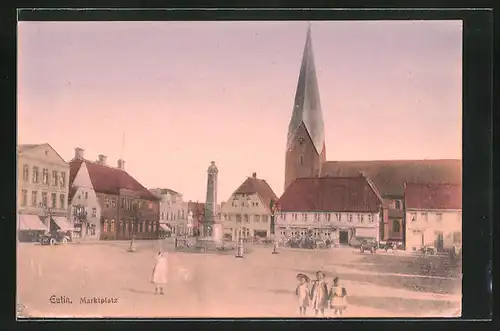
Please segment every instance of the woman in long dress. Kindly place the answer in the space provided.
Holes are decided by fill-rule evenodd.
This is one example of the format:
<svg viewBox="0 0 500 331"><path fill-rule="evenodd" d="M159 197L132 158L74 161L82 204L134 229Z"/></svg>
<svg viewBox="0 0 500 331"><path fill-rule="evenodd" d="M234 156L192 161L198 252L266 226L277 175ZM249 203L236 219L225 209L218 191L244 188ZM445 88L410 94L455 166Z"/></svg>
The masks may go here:
<svg viewBox="0 0 500 331"><path fill-rule="evenodd" d="M319 310L324 317L324 311L328 306L329 297L328 288L327 284L325 280L325 274L319 270L316 274L317 279L313 283L311 291L311 303L312 307L315 311L315 316L318 316Z"/></svg>
<svg viewBox="0 0 500 331"><path fill-rule="evenodd" d="M158 252L156 259L156 263L153 270L151 280L152 283L155 284L155 294L164 295L163 289L164 285L168 282L168 263L166 253Z"/></svg>

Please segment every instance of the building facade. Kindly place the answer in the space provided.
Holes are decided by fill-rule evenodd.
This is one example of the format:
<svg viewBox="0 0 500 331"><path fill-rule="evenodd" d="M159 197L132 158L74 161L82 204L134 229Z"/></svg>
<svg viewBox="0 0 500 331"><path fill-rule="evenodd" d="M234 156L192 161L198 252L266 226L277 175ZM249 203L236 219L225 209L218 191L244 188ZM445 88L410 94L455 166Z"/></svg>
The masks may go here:
<svg viewBox="0 0 500 331"><path fill-rule="evenodd" d="M221 204L219 216L223 227L223 233L226 240L231 240L235 241L241 238L252 238L254 237L267 238L271 237L271 212L270 205L271 201L276 201L279 199L265 180L257 178L257 174L253 172L252 177L248 177L234 192L225 203Z"/></svg>
<svg viewBox="0 0 500 331"><path fill-rule="evenodd" d="M318 239L327 239L336 240L341 244L347 244L355 237L373 238L379 242L380 234L379 226L384 209L383 200L380 194L371 182L361 174L355 177L327 177L299 178L292 183L278 200L277 237L283 241L289 238L296 237L311 236Z"/></svg>
<svg viewBox="0 0 500 331"><path fill-rule="evenodd" d="M406 231L406 251L417 250L425 245L433 245L439 250L444 250L451 249L455 247L461 247L462 243L462 190L460 185L446 184L434 184L408 183L405 187L405 207Z"/></svg>
<svg viewBox="0 0 500 331"><path fill-rule="evenodd" d="M106 155L100 155L97 161L93 162L84 158L83 149L77 148L75 152L75 158L70 161L70 182L72 186L83 164L87 169L100 209L99 230L99 240L127 240L133 237L137 239L152 239L156 238L159 225L159 199L151 193L125 170L125 164L124 160L118 160L117 167L108 166Z"/></svg>
<svg viewBox="0 0 500 331"><path fill-rule="evenodd" d="M68 208L67 204L69 188L69 165L50 145L46 144L21 145L17 146L17 161L18 165L17 178L17 227L21 240L34 231L45 231L56 230L71 231L72 227L68 219Z"/></svg>
<svg viewBox="0 0 500 331"><path fill-rule="evenodd" d="M307 32L306 41L298 79L294 105L288 129L285 158L285 189L293 183L297 178L324 177L352 177L361 172L374 183L388 207L387 212L382 215L379 235L382 240L393 240L405 242L406 228L404 220L403 202L404 198L404 184L408 182L433 183L451 183L461 185L462 175L462 161L458 159L394 160L359 161L327 161L325 139L326 132L324 127L320 102L319 86L317 80L312 45L311 28Z"/></svg>
<svg viewBox="0 0 500 331"><path fill-rule="evenodd" d="M180 193L168 188L154 188L149 191L160 199L160 223L166 225L174 235L192 235L193 228L189 221L188 214L188 203L183 200L183 195Z"/></svg>

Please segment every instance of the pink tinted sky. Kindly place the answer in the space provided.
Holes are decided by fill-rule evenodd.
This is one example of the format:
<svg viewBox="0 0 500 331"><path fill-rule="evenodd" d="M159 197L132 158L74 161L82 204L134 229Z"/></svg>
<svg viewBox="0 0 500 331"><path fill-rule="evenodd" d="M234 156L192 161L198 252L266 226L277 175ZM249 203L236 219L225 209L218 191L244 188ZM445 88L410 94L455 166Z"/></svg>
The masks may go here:
<svg viewBox="0 0 500 331"><path fill-rule="evenodd" d="M219 167L219 201L224 201L252 171L267 180L279 196L283 190L286 134L291 113L307 28L307 22L19 22L18 53L18 143L50 143L68 162L73 156L75 146L84 147L86 159L96 160L98 154L105 154L112 165L123 155L127 170L146 187L167 187L183 193L185 200L205 200L206 170L213 159ZM312 23L313 46L326 132L327 159L334 160L461 158L462 26L460 21L334 21ZM120 146L125 132L125 148Z"/></svg>

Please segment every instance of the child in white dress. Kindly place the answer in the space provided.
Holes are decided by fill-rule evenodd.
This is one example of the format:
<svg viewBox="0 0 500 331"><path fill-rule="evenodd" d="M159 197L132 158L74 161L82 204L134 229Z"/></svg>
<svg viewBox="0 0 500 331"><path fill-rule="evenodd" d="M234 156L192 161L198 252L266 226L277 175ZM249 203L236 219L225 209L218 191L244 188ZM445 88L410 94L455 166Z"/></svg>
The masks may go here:
<svg viewBox="0 0 500 331"><path fill-rule="evenodd" d="M300 315L302 316L306 316L306 310L309 305L309 287L308 285L309 279L307 276L303 275L298 275L298 280L299 278L300 283L297 287L295 293L298 299Z"/></svg>
<svg viewBox="0 0 500 331"><path fill-rule="evenodd" d="M159 252L156 258L156 263L153 270L151 280L152 283L155 284L155 294L158 294L158 289L160 295L164 295L163 289L164 285L168 282L168 266L167 257L165 253Z"/></svg>

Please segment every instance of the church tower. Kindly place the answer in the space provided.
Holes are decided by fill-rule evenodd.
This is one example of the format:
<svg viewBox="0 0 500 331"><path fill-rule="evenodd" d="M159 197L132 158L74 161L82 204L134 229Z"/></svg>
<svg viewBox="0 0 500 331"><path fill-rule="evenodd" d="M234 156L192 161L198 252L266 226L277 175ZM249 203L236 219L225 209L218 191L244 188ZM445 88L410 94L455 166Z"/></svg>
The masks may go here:
<svg viewBox="0 0 500 331"><path fill-rule="evenodd" d="M323 163L326 162L326 152L324 126L320 102L319 92L313 55L311 35L311 30L309 25L299 76L292 116L289 124L286 151L285 178L285 191L296 178L320 176Z"/></svg>

